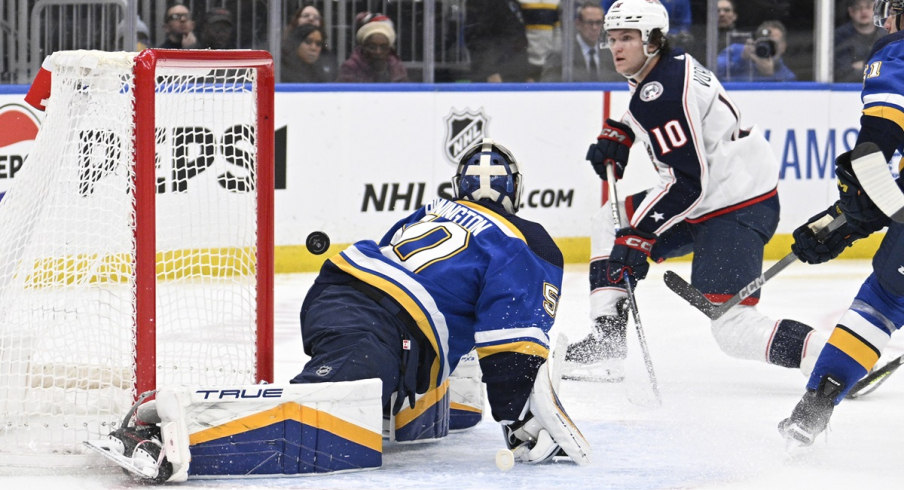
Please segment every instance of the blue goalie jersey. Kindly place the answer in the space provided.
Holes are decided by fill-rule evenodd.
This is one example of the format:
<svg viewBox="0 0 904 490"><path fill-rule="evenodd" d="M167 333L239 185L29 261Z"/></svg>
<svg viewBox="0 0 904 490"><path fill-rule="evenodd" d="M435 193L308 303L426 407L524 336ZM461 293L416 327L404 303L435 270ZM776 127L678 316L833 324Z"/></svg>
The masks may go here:
<svg viewBox="0 0 904 490"><path fill-rule="evenodd" d="M476 346L494 416L511 417L511 411L523 408L539 366L548 356L549 332L554 322L563 277L563 259L560 251L543 227L538 224L519 218L488 202L454 201L437 199L395 224L378 243L368 240L358 242L326 262L317 280L321 284L338 284L358 280L386 293L407 312L436 354L430 373L429 385L431 389L441 384L455 368L460 358Z"/></svg>

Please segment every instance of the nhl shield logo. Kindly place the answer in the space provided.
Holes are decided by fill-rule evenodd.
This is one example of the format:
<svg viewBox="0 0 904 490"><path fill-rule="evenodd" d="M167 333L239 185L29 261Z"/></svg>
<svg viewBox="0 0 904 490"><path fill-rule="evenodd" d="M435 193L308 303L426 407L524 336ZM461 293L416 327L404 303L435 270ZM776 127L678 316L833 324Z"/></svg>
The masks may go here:
<svg viewBox="0 0 904 490"><path fill-rule="evenodd" d="M460 159L468 148L480 141L487 136L487 128L489 119L483 112L483 107L476 111L469 109L459 112L453 108L450 114L444 120L446 127L446 135L444 141L444 153L447 159L454 164L458 164Z"/></svg>

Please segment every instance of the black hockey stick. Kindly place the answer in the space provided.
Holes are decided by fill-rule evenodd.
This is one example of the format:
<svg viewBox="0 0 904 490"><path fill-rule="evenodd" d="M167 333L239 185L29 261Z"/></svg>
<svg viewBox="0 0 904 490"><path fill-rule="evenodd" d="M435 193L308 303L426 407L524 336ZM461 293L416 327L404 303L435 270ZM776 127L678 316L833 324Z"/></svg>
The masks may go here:
<svg viewBox="0 0 904 490"><path fill-rule="evenodd" d="M791 252L743 288L728 300L720 304L711 302L702 293L680 276L672 271L665 271L664 280L667 287L677 294L712 320L718 319L729 310L760 289L767 281L793 263L797 261L797 255ZM815 231L817 240L822 241L828 234L837 229L847 221L843 214L829 221L829 214L818 221L811 224L810 228Z"/></svg>
<svg viewBox="0 0 904 490"><path fill-rule="evenodd" d="M639 314L633 287L630 281L628 272L624 271L623 278L626 288L628 300L634 322L650 383L655 397L659 405L663 404L657 381ZM613 221L616 233L622 226L621 211L618 205L616 186L616 180L613 161L606 161L607 179L609 199L612 210Z"/></svg>
<svg viewBox="0 0 904 490"><path fill-rule="evenodd" d="M881 368L875 370L867 374L866 376L856 383L846 396L849 399L855 399L861 396L871 393L887 380L889 376L899 368L904 362L904 354L889 362Z"/></svg>

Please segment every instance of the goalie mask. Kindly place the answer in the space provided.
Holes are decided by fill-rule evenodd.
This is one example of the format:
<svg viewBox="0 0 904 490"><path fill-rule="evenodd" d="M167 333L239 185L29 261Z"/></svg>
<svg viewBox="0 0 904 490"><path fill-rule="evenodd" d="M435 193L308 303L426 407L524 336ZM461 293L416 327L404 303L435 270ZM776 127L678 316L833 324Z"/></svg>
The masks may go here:
<svg viewBox="0 0 904 490"><path fill-rule="evenodd" d="M456 198L473 201L489 200L504 207L510 213L515 213L519 210L522 188L522 180L518 165L510 151L486 137L482 142L469 149L461 159L455 175L452 179L453 190Z"/></svg>

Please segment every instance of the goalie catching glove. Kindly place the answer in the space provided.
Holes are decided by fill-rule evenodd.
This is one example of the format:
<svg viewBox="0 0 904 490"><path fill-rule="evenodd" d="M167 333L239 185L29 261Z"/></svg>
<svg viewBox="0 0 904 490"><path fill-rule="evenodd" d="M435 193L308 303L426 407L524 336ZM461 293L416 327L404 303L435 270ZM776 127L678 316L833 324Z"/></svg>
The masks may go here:
<svg viewBox="0 0 904 490"><path fill-rule="evenodd" d="M535 382L520 420L512 422L502 422L503 433L508 447L513 453L516 461L532 464L550 461L557 456L567 456L580 465L589 464L591 451L589 444L565 412L551 384L548 363L544 362L539 368Z"/></svg>
<svg viewBox="0 0 904 490"><path fill-rule="evenodd" d="M628 160L629 151L636 137L629 126L613 119L607 119L596 143L590 145L586 157L591 163L596 173L604 180L608 180L605 162L612 161L616 179L622 179Z"/></svg>

